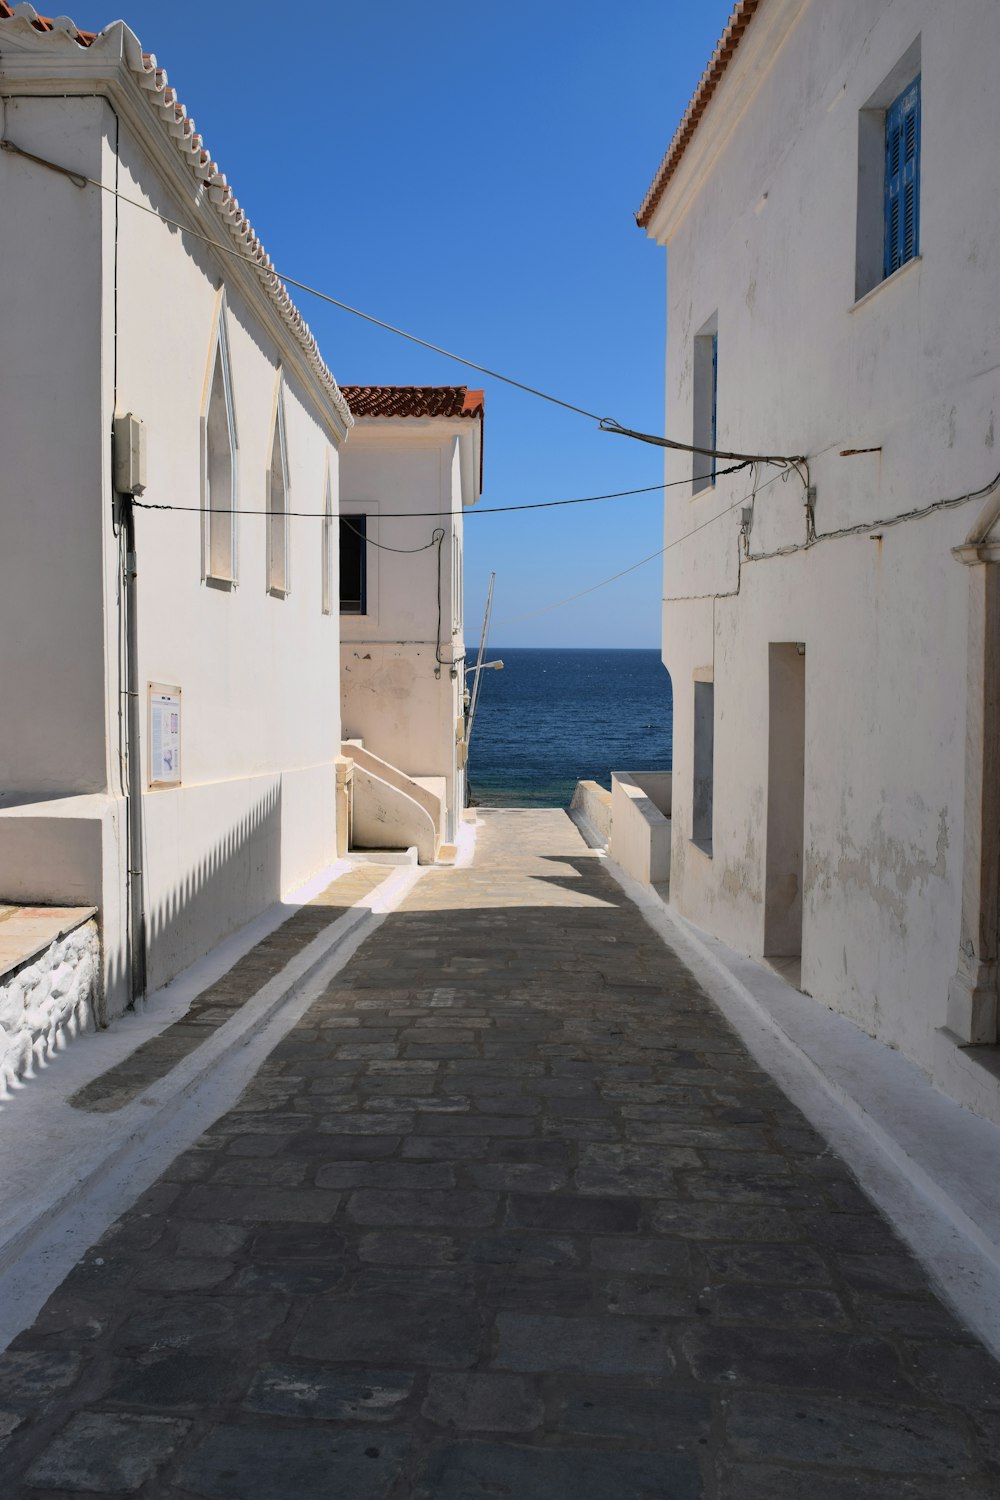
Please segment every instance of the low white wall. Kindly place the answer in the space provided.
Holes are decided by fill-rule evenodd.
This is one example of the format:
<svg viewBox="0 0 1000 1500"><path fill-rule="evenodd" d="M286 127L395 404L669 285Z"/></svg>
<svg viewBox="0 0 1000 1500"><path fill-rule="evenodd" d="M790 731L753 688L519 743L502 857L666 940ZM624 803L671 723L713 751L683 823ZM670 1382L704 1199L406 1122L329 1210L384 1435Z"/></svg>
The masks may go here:
<svg viewBox="0 0 1000 1500"><path fill-rule="evenodd" d="M670 818L672 813L672 772L634 771L628 774L631 779L646 795L654 805L666 818Z"/></svg>
<svg viewBox="0 0 1000 1500"><path fill-rule="evenodd" d="M594 780L577 782L570 806L570 814L574 821L583 826L583 831L591 843L607 847L611 831L611 793Z"/></svg>
<svg viewBox="0 0 1000 1500"><path fill-rule="evenodd" d="M654 773L612 773L610 855L625 872L645 884L660 884L669 880L671 824L644 789L638 778L649 779ZM656 789L662 796L664 788L659 781Z"/></svg>
<svg viewBox="0 0 1000 1500"><path fill-rule="evenodd" d="M356 763L353 778L353 811L352 820L353 842L359 849L403 849L416 846L420 864L433 863L436 855L436 833L435 824L426 810L398 787L384 780L366 767Z"/></svg>
<svg viewBox="0 0 1000 1500"><path fill-rule="evenodd" d="M437 806L437 838L439 844L446 841L447 827L447 779L443 776L423 776L411 778L413 783L436 800Z"/></svg>
<svg viewBox="0 0 1000 1500"><path fill-rule="evenodd" d="M11 975L0 986L0 1100L9 1096L10 1087L33 1075L34 1071L79 1032L93 1028L96 1018L96 1007L101 991L101 961L100 942L96 923L90 920L54 942L34 960Z"/></svg>
<svg viewBox="0 0 1000 1500"><path fill-rule="evenodd" d="M333 760L284 772L149 792L143 797L144 891L147 926L147 992L168 983L177 973L332 862L336 855L335 765ZM103 978L96 1004L96 1019L101 1026L125 1010L129 1001L126 886L127 854L125 800L93 794L0 808L0 902L97 906L102 944Z"/></svg>
<svg viewBox="0 0 1000 1500"><path fill-rule="evenodd" d="M354 761L356 768L361 767L390 786L394 787L424 809L438 833L439 838L444 814L443 802L446 792L446 779L442 777L412 777L393 764L376 755L358 741L345 741L341 750Z"/></svg>
<svg viewBox="0 0 1000 1500"><path fill-rule="evenodd" d="M124 1011L128 1003L126 876L127 862L125 804L122 798L96 794L34 802L0 808L0 900L18 904L49 904L97 907L99 915L103 974L95 1000L95 1016L100 1026Z"/></svg>

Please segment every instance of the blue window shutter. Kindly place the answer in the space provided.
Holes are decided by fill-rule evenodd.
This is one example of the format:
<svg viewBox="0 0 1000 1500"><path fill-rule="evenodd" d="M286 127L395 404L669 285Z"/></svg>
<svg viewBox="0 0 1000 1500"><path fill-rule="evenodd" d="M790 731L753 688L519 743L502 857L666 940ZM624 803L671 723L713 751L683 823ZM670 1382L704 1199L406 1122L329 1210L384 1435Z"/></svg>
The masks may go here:
<svg viewBox="0 0 1000 1500"><path fill-rule="evenodd" d="M920 123L920 75L887 108L885 126L885 187L884 276L888 276L919 253Z"/></svg>
<svg viewBox="0 0 1000 1500"><path fill-rule="evenodd" d="M718 368L718 335L713 333L712 340L712 406L711 429L711 446L713 450L717 448L717 390ZM713 485L716 480L717 461L714 452L711 461L711 478Z"/></svg>

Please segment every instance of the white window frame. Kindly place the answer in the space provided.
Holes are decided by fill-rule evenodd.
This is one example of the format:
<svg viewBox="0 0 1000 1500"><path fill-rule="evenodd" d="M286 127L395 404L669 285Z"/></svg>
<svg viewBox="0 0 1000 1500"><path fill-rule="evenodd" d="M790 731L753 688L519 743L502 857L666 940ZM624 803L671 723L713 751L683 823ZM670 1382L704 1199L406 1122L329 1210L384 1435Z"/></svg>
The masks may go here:
<svg viewBox="0 0 1000 1500"><path fill-rule="evenodd" d="M335 589L333 540L334 532L334 516L330 458L328 451L325 466L323 519L321 525L321 607L323 615L332 615L334 599L339 599L339 567Z"/></svg>
<svg viewBox="0 0 1000 1500"><path fill-rule="evenodd" d="M693 341L692 364L692 444L698 448L714 449L718 446L717 425L718 381L717 355L718 343L718 315L717 310L697 332ZM716 486L716 460L702 453L692 453L692 498Z"/></svg>
<svg viewBox="0 0 1000 1500"><path fill-rule="evenodd" d="M452 620L453 632L461 632L463 628L464 557L463 540L460 528L452 522L451 544L453 553L452 584Z"/></svg>
<svg viewBox="0 0 1000 1500"><path fill-rule="evenodd" d="M268 448L265 481L267 591L274 597L286 598L291 592L290 546L290 520L291 498L284 403L284 380L279 369L276 392L275 409L271 427L271 438ZM280 465L283 515L280 523L276 525L273 488L276 447ZM276 541L281 538L281 557L277 556Z"/></svg>
<svg viewBox="0 0 1000 1500"><path fill-rule="evenodd" d="M865 301L870 294L921 261L920 250L887 276L884 265L885 206L886 113L893 103L922 73L922 40L919 34L860 109L858 116L858 167L854 306Z"/></svg>
<svg viewBox="0 0 1000 1500"><path fill-rule="evenodd" d="M239 445L234 396L225 291L221 289L211 338L201 421L202 519L202 577L204 582L223 587L235 587L238 581L238 507L239 485ZM217 571L213 566L212 524L213 499L210 466L210 420L217 367L222 369L222 385L230 452L230 555L228 572Z"/></svg>

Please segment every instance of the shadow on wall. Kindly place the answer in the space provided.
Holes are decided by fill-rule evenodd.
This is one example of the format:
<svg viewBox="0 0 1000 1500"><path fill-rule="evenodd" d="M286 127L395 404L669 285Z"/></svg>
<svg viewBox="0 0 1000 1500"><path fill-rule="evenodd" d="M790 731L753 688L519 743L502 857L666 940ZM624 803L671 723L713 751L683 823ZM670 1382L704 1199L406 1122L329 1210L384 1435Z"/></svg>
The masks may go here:
<svg viewBox="0 0 1000 1500"><path fill-rule="evenodd" d="M194 864L190 872L147 910L148 993L158 988L280 897L282 784L277 777L270 791ZM93 936L84 952L65 955L66 942L52 945L51 975L43 974L45 985L34 984L25 1004L23 981L0 991L0 1111L14 1103L17 1095L42 1071L56 1063L67 1046L80 1032L109 1023L97 986L90 984L90 969L99 970L100 952L93 922L76 932ZM126 955L111 954L105 978L110 987L128 983ZM167 852L164 844L150 853L147 839L147 868L152 874ZM24 1020L15 1030L7 1014L15 1005L25 1009ZM66 1012L64 1025L54 1025L49 1011ZM87 988L87 1004L79 1003L81 988Z"/></svg>
<svg viewBox="0 0 1000 1500"><path fill-rule="evenodd" d="M281 897L282 786L279 776L271 787L224 836L212 845L179 881L163 894L158 894L157 861L166 861L169 851L164 840L152 839L146 827L145 856L147 872L147 993L161 987L182 970Z"/></svg>

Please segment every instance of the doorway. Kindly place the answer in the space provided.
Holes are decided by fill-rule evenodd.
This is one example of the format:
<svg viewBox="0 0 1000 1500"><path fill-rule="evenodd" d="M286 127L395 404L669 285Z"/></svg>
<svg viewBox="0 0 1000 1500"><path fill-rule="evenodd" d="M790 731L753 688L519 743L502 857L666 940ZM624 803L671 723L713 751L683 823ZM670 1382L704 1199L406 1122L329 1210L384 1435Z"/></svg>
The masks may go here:
<svg viewBox="0 0 1000 1500"><path fill-rule="evenodd" d="M799 642L769 644L769 729L764 954L770 965L797 988L801 988L801 964L803 911L802 888L804 853L805 743L805 646Z"/></svg>

